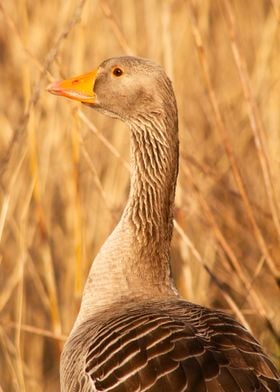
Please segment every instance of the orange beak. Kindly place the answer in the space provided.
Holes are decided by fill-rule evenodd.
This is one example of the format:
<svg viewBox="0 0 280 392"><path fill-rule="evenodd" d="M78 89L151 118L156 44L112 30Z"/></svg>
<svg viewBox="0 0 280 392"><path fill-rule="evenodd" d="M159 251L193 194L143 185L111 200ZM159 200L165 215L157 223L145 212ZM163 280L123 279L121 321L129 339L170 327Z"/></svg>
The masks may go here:
<svg viewBox="0 0 280 392"><path fill-rule="evenodd" d="M89 103L93 104L96 103L96 95L93 90L98 70L96 70L89 73L82 75L66 80L64 80L52 83L47 87L47 91L55 95L63 96L75 100L85 103Z"/></svg>

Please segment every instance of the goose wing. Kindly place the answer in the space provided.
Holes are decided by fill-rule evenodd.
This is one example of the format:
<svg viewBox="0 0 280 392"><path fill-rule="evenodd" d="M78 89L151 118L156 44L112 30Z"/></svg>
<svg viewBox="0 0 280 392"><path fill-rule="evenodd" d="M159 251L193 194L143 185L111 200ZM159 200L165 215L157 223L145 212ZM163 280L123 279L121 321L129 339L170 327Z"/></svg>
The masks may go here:
<svg viewBox="0 0 280 392"><path fill-rule="evenodd" d="M132 392L137 391L163 392L168 391L217 392L280 391L280 385L276 370L268 358L262 351L260 346L245 328L227 315L193 305L191 307L182 302L157 309L139 307L111 319L100 328L90 343L85 360L85 376L92 387L92 391Z"/></svg>

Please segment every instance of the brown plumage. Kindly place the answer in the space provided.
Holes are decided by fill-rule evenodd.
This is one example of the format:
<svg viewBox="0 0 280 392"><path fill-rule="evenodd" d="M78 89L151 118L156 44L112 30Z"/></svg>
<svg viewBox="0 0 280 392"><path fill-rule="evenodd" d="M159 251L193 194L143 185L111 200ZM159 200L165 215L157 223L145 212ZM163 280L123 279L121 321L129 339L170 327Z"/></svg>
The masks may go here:
<svg viewBox="0 0 280 392"><path fill-rule="evenodd" d="M178 164L178 127L176 102L171 83L162 68L147 60L133 57L120 57L107 60L94 72L77 78L52 84L49 88L50 92L81 101L110 116L121 119L129 126L131 135L131 187L128 201L119 223L101 249L92 265L86 285L79 314L62 353L61 366L61 391L74 392L91 392L95 391L130 392L138 391L163 392L171 391L218 392L280 391L280 380L277 371L258 343L244 327L226 314L181 300L174 286L170 270L170 243L172 232L172 216Z"/></svg>

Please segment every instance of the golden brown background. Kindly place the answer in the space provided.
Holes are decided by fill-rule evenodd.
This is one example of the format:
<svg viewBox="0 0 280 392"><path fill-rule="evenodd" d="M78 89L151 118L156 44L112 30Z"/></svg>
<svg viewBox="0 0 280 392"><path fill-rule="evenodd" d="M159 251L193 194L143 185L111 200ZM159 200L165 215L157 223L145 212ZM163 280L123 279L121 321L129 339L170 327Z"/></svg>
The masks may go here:
<svg viewBox="0 0 280 392"><path fill-rule="evenodd" d="M150 58L163 65L173 82L179 106L181 151L180 170L176 199L175 228L172 245L173 268L178 287L185 298L202 304L224 309L234 315L251 329L278 365L280 352L279 342L280 322L279 308L280 228L280 7L279 0L67 0L5 0L0 3L0 315L0 391L58 391L59 357L61 349L77 313L84 283L91 262L118 219L127 199L129 183L128 161L129 135L124 125L68 100L52 96L45 91L46 85L51 81L91 70L108 57L125 54L132 54Z"/></svg>

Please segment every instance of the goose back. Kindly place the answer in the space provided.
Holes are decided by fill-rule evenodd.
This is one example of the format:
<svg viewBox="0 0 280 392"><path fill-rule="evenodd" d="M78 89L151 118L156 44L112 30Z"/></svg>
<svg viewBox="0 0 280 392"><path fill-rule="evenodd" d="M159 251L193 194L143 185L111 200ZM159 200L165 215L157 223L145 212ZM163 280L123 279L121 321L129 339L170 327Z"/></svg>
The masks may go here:
<svg viewBox="0 0 280 392"><path fill-rule="evenodd" d="M139 391L161 392L165 391L188 392L203 392L280 391L279 381L276 370L257 342L242 325L226 314L208 309L182 300L167 299L163 301L155 301L131 304L119 303L88 320L77 328L68 341L63 353L62 364L64 368L63 391L107 391L118 392L127 391L134 392Z"/></svg>

